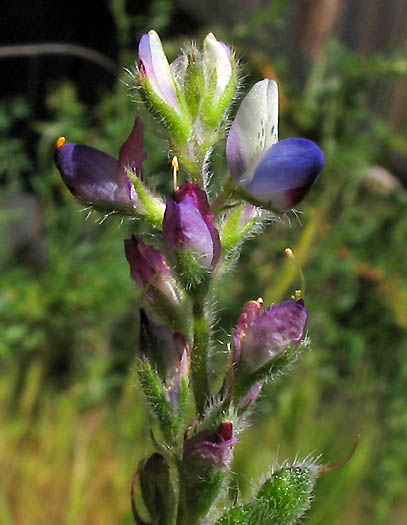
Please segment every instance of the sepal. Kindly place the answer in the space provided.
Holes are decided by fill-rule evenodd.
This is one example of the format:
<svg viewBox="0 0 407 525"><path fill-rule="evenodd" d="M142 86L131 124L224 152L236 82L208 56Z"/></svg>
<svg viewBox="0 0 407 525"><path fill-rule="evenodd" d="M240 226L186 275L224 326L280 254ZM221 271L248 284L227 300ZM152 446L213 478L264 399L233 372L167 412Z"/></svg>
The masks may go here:
<svg viewBox="0 0 407 525"><path fill-rule="evenodd" d="M184 419L187 402L187 395L188 385L187 380L184 374L180 373L174 378L175 385L166 386L161 379L158 373L145 358L137 360L136 368L138 373L140 383L150 409L157 419L161 430L167 444L176 444L181 436L181 426ZM175 387L176 389L175 393L171 390ZM179 387L175 382L179 381ZM184 367L184 364L179 365Z"/></svg>
<svg viewBox="0 0 407 525"><path fill-rule="evenodd" d="M226 255L243 243L247 239L256 233L261 231L261 227L264 220L264 212L260 209L248 203L243 203L235 206L227 213L220 229L220 236L223 253Z"/></svg>

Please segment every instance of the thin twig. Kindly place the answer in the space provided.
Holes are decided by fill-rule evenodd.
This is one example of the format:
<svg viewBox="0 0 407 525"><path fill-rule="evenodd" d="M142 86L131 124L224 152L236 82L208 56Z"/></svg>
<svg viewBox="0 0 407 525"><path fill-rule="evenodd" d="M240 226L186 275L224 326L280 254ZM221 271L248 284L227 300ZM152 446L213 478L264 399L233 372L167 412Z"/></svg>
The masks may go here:
<svg viewBox="0 0 407 525"><path fill-rule="evenodd" d="M65 43L54 43L49 43L30 44L18 45L0 46L0 58L18 57L48 55L72 55L94 63L116 76L117 75L118 67L114 61L97 51L81 46L75 44Z"/></svg>

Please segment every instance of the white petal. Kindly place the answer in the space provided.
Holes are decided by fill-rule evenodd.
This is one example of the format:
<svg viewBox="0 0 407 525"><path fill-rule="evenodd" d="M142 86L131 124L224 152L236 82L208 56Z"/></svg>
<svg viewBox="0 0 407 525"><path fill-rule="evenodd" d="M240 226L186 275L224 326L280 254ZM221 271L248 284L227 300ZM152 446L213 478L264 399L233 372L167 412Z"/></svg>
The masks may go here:
<svg viewBox="0 0 407 525"><path fill-rule="evenodd" d="M224 44L216 39L213 33L209 33L205 38L203 42L203 48L204 52L203 61L204 72L207 82L210 80L213 69L216 69L217 81L215 93L218 99L221 97L231 78L232 74L231 54L229 48Z"/></svg>
<svg viewBox="0 0 407 525"><path fill-rule="evenodd" d="M278 141L278 86L274 80L266 79L256 83L243 100L240 106L230 130L227 142L226 151L229 166L232 176L239 181L247 170L253 171L254 165L272 145Z"/></svg>
<svg viewBox="0 0 407 525"><path fill-rule="evenodd" d="M150 79L154 89L164 101L178 111L180 111L179 103L174 86L170 67L162 46L161 41L158 35L154 30L150 30L148 34L150 47L152 67L155 74Z"/></svg>

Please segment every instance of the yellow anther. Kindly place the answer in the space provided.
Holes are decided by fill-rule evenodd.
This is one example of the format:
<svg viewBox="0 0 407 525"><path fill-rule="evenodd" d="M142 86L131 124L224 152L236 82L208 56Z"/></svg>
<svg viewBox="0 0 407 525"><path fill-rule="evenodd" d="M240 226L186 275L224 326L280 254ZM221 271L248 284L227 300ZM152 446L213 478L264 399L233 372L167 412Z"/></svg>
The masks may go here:
<svg viewBox="0 0 407 525"><path fill-rule="evenodd" d="M66 138L62 136L63 137L59 137L56 142L56 147L59 148L63 146L66 142Z"/></svg>
<svg viewBox="0 0 407 525"><path fill-rule="evenodd" d="M262 297L260 297L257 299L257 303L263 304L264 302L264 301Z"/></svg>
<svg viewBox="0 0 407 525"><path fill-rule="evenodd" d="M179 165L177 156L173 156L171 166L172 164L173 172L173 182L174 192L178 189L177 180L177 173L179 169Z"/></svg>
<svg viewBox="0 0 407 525"><path fill-rule="evenodd" d="M295 290L295 298L298 299L302 297L302 291L301 289L299 290Z"/></svg>
<svg viewBox="0 0 407 525"><path fill-rule="evenodd" d="M291 248L287 248L284 250L284 254L285 254L287 258L292 259L294 258L294 256L293 252Z"/></svg>

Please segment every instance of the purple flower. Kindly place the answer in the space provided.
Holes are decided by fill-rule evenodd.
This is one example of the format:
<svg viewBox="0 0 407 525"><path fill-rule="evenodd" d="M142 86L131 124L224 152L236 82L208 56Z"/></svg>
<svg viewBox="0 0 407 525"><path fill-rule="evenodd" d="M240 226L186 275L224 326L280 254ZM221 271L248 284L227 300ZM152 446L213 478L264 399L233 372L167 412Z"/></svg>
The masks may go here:
<svg viewBox="0 0 407 525"><path fill-rule="evenodd" d="M174 259L176 252L188 251L194 256L201 266L208 269L214 267L219 257L221 248L218 230L214 226L214 215L210 208L205 191L195 184L187 183L175 191L174 199L168 198L163 224L163 233L166 249L170 259Z"/></svg>
<svg viewBox="0 0 407 525"><path fill-rule="evenodd" d="M280 210L289 210L299 203L319 177L325 162L322 150L312 141L300 138L290 138L278 142L278 86L273 80L266 79L256 83L242 102L231 127L227 142L226 150L227 158L232 177L241 192L247 200L263 207Z"/></svg>
<svg viewBox="0 0 407 525"><path fill-rule="evenodd" d="M223 468L230 468L233 458L233 449L238 440L233 434L233 424L228 421L221 423L217 430L203 430L191 438L187 439L184 444L183 461L185 465L205 464L210 467Z"/></svg>
<svg viewBox="0 0 407 525"><path fill-rule="evenodd" d="M125 240L125 254L130 266L130 273L131 277L137 284L145 295L153 305L160 306L164 301L174 307L182 306L178 288L164 257L159 250L151 246L146 245L134 236Z"/></svg>
<svg viewBox="0 0 407 525"><path fill-rule="evenodd" d="M132 213L138 204L138 200L134 193L132 184L126 170L133 172L136 176L141 177L142 171L142 164L147 155L143 150L143 125L140 119L136 118L134 126L128 138L122 146L118 160L108 154L94 148L84 145L72 143L65 143L63 136L58 140L54 158L63 180L70 191L79 201L102 211L118 211L126 213Z"/></svg>
<svg viewBox="0 0 407 525"><path fill-rule="evenodd" d="M288 348L293 349L297 348L303 339L305 333L308 317L308 313L302 301L289 300L273 306L265 310L262 301L251 301L243 310L234 332L234 342L236 351L235 358L236 364L246 372L254 372L279 356Z"/></svg>
<svg viewBox="0 0 407 525"><path fill-rule="evenodd" d="M147 82L153 93L161 99L166 104L180 114L182 113L179 101L177 94L175 81L159 37L155 30L150 30L147 34L143 34L140 40L138 49L139 59L139 70L142 82Z"/></svg>

